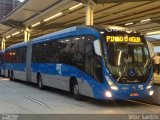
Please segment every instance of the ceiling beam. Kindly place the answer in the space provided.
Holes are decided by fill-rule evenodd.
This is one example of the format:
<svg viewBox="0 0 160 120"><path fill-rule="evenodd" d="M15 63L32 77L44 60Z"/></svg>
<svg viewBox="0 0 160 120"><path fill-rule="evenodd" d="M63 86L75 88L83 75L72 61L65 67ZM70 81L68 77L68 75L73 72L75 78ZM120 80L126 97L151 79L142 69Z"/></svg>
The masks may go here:
<svg viewBox="0 0 160 120"><path fill-rule="evenodd" d="M130 2L136 2L149 1L159 1L157 0L91 0L97 4L101 4L110 3L117 3ZM73 0L79 2L86 3L87 0Z"/></svg>
<svg viewBox="0 0 160 120"><path fill-rule="evenodd" d="M20 29L24 28L24 24L23 26L22 22L17 21L13 20L5 20L7 21L2 21L1 24L3 24L12 28L15 28Z"/></svg>

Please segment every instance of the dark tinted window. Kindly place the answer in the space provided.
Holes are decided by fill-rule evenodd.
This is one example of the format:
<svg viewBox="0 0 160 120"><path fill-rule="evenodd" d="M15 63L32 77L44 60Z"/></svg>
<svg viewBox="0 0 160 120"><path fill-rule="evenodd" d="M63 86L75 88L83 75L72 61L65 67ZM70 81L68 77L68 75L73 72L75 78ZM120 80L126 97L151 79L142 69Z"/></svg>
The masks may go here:
<svg viewBox="0 0 160 120"><path fill-rule="evenodd" d="M3 64L4 62L4 54L2 53L0 53L0 64Z"/></svg>
<svg viewBox="0 0 160 120"><path fill-rule="evenodd" d="M50 45L50 51L48 51L50 55L49 54L50 58L50 62L53 63L57 63L59 60L59 55L60 57L59 51L60 53L60 47L61 47L59 43L55 41L56 42L51 42Z"/></svg>
<svg viewBox="0 0 160 120"><path fill-rule="evenodd" d="M20 63L21 61L21 55L20 48L18 48L11 51L16 54L14 56L14 61L11 62L16 63Z"/></svg>
<svg viewBox="0 0 160 120"><path fill-rule="evenodd" d="M43 44L42 54L42 58L41 62L43 62L46 63L44 62L49 63L55 63L59 61L59 56L60 44L58 42L54 41L50 42L48 42Z"/></svg>
<svg viewBox="0 0 160 120"><path fill-rule="evenodd" d="M33 45L32 52L32 62L43 63L55 63L59 61L59 59L60 53L59 55L61 45L57 42L55 41L50 41L52 42L47 42L35 45Z"/></svg>
<svg viewBox="0 0 160 120"><path fill-rule="evenodd" d="M51 50L52 46L50 42L45 43L41 44L42 53L41 54L40 62L46 63L50 63L50 57L52 54L51 55L52 49Z"/></svg>
<svg viewBox="0 0 160 120"><path fill-rule="evenodd" d="M27 47L25 46L26 47L22 47L21 50L21 61L19 62L23 63L26 63L26 59Z"/></svg>
<svg viewBox="0 0 160 120"><path fill-rule="evenodd" d="M60 63L71 64L71 59L72 59L70 54L71 48L71 38L67 38L69 39L60 40L59 42L60 48L60 57L59 61Z"/></svg>
<svg viewBox="0 0 160 120"><path fill-rule="evenodd" d="M26 50L27 50L26 46L23 47L10 50L7 50L5 53L5 58L7 63L25 63L26 61Z"/></svg>
<svg viewBox="0 0 160 120"><path fill-rule="evenodd" d="M71 49L72 65L78 68L80 68L79 64L79 60L81 56L79 52L79 43L80 37L74 37L76 38L72 38Z"/></svg>
<svg viewBox="0 0 160 120"><path fill-rule="evenodd" d="M43 59L42 54L42 52L43 44L36 44L38 45L33 45L32 52L32 62L38 62L36 63L42 62L42 57Z"/></svg>
<svg viewBox="0 0 160 120"><path fill-rule="evenodd" d="M86 53L85 66L85 71L92 76L94 76L94 54L92 40L88 41L90 40L87 40L86 47Z"/></svg>
<svg viewBox="0 0 160 120"><path fill-rule="evenodd" d="M55 41L47 42L36 45L33 45L32 52L32 60L33 62L42 63L62 63L74 66L75 67L85 71L87 73L93 77L98 81L102 81L102 69L99 57L95 55L94 51L93 42L95 39L95 37L91 35L87 35L85 36L77 36L59 40Z"/></svg>
<svg viewBox="0 0 160 120"><path fill-rule="evenodd" d="M7 50L5 53L5 58L7 63L15 63L15 57L16 53L15 50Z"/></svg>

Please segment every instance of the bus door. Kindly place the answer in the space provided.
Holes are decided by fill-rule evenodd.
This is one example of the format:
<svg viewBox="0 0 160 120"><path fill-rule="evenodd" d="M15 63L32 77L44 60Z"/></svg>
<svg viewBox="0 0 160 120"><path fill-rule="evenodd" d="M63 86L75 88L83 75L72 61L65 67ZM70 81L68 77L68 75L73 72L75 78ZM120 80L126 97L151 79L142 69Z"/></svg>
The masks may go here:
<svg viewBox="0 0 160 120"><path fill-rule="evenodd" d="M93 42L91 41L86 44L85 55L85 66L84 71L85 71L83 75L83 80L81 80L81 84L82 88L84 88L83 94L88 96L93 97L93 92L92 92L95 87L95 84L100 83L102 83L103 79L102 68L101 61L101 57L96 54L94 48Z"/></svg>

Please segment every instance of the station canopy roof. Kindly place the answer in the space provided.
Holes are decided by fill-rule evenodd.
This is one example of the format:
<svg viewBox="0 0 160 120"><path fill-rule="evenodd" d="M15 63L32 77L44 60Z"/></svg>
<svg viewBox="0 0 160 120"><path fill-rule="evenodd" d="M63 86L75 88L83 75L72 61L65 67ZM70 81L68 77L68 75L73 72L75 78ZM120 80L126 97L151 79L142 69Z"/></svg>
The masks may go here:
<svg viewBox="0 0 160 120"><path fill-rule="evenodd" d="M0 35L7 38L7 46L15 43L23 41L23 30L27 27L29 27L31 31L31 38L39 36L52 32L65 28L77 25L85 25L85 8L86 0L27 0L24 2L1 21L0 26ZM94 25L115 25L129 27L143 33L144 34L156 31L160 31L160 0L92 0L94 8ZM18 31L17 35L13 35Z"/></svg>

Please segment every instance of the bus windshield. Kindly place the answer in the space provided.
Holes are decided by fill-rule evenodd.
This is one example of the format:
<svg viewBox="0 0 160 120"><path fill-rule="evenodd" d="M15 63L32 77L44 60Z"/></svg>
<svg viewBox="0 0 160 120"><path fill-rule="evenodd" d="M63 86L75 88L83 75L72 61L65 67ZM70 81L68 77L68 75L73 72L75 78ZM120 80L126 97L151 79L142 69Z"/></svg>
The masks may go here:
<svg viewBox="0 0 160 120"><path fill-rule="evenodd" d="M151 62L150 60L148 48L146 43L143 37L135 35L118 35L114 36L106 35L105 37L107 48L106 53L107 59L107 67L112 75L116 76L120 78L122 77L145 76L149 71L150 66Z"/></svg>

